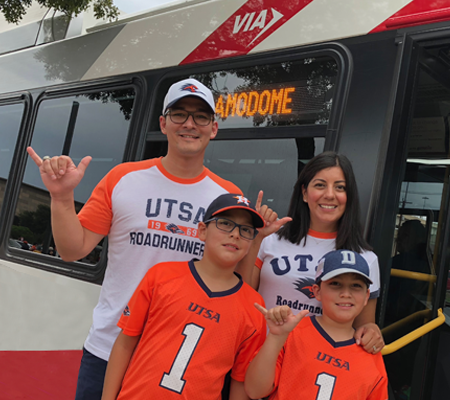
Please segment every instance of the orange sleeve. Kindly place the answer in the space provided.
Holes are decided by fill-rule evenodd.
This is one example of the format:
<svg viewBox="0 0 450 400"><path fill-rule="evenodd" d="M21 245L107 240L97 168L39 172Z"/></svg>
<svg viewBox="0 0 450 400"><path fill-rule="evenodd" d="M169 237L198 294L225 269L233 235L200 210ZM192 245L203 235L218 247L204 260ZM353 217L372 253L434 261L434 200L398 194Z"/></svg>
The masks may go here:
<svg viewBox="0 0 450 400"><path fill-rule="evenodd" d="M112 169L98 184L94 189L90 197L79 213L78 218L84 228L99 234L106 236L109 232L113 215L112 210L112 204L111 199L113 190L122 177L131 172L138 170L152 167L156 163L157 159L153 159L140 162L133 162L120 164Z"/></svg>
<svg viewBox="0 0 450 400"><path fill-rule="evenodd" d="M259 268L261 270L263 263L263 261L259 258L257 258L255 262L255 266Z"/></svg>
<svg viewBox="0 0 450 400"><path fill-rule="evenodd" d="M258 351L264 343L266 336L266 322L264 316L260 313L257 314L252 311L254 322L255 330L253 334L243 342L239 348L234 365L232 369L231 376L234 380L243 382L245 378L245 374L250 363ZM260 295L255 300L265 308L265 303ZM249 307L253 307L252 303Z"/></svg>
<svg viewBox="0 0 450 400"><path fill-rule="evenodd" d="M370 394L367 398L367 400L388 400L388 380L383 358L380 352L372 357L376 357L375 363L380 373L379 379L374 388Z"/></svg>
<svg viewBox="0 0 450 400"><path fill-rule="evenodd" d="M243 192L235 185L231 182L224 179L213 173L208 169L207 170L207 176L220 186L230 193L243 195Z"/></svg>
<svg viewBox="0 0 450 400"><path fill-rule="evenodd" d="M130 336L137 336L142 334L148 315L152 297L153 278L154 274L151 268L142 280L125 308L117 325L122 329L124 334Z"/></svg>

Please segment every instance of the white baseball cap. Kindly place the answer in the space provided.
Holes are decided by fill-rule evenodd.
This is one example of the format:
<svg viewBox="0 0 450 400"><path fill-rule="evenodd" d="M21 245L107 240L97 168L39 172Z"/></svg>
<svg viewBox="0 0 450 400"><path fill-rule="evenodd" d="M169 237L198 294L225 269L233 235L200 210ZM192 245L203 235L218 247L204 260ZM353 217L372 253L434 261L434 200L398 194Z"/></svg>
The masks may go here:
<svg viewBox="0 0 450 400"><path fill-rule="evenodd" d="M167 109L174 105L177 101L187 96L194 96L199 98L205 101L211 109L212 113L215 114L215 104L213 96L211 91L204 85L195 79L190 78L175 83L170 87L165 97L163 105L163 116L167 111Z"/></svg>

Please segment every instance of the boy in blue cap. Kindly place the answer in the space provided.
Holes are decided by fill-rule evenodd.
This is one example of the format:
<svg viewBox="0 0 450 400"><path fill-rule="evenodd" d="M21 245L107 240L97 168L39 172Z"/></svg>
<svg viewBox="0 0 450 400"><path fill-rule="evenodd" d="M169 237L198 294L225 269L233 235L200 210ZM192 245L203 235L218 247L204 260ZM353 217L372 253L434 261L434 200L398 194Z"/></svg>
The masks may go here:
<svg viewBox="0 0 450 400"><path fill-rule="evenodd" d="M313 291L316 298L322 302L323 315L304 318L308 312L306 310L294 315L288 306L280 306L267 310L259 305L255 305L265 317L269 328L269 333L264 344L249 366L245 381L245 388L250 398L258 398L270 395L271 400L279 400L297 398L330 400L341 399L364 400L384 400L388 399L387 386L387 377L381 353L374 355L368 353L355 342L354 335L353 321L367 303L369 296L369 287L371 283L368 264L360 254L347 250L338 250L327 253L319 262Z"/></svg>

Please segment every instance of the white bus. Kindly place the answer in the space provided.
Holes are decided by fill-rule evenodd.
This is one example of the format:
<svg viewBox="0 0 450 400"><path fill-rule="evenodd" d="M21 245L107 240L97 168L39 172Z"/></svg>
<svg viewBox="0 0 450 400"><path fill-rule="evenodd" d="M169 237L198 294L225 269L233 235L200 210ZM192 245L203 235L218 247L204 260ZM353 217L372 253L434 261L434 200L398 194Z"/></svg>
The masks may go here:
<svg viewBox="0 0 450 400"><path fill-rule="evenodd" d="M356 171L366 238L379 256L382 284L376 317L390 346L384 351L392 399L439 399L448 398L450 361L450 292L447 284L450 261L450 128L450 1L394 0L379 2L364 0L258 0L193 0L176 2L131 15L122 15L116 22L96 21L88 12L68 22L55 12L34 6L19 26L0 21L0 298L1 309L0 348L0 399L73 399L82 347L88 331L106 266L106 239L84 258L71 264L60 259L53 241L49 217L49 197L34 163L27 157L26 148L30 144L41 155L69 154L76 162L88 154L94 158L75 194L77 209L81 209L97 182L118 163L164 155L168 144L158 125L164 94L173 82L191 76L208 85L215 93L219 135L208 147L204 163L214 172L238 185L253 200L262 188L267 202L282 216L286 213L292 188L304 163L323 150L335 150L348 156ZM423 232L406 251L398 229L411 221ZM417 339L407 346L404 336L412 331Z"/></svg>

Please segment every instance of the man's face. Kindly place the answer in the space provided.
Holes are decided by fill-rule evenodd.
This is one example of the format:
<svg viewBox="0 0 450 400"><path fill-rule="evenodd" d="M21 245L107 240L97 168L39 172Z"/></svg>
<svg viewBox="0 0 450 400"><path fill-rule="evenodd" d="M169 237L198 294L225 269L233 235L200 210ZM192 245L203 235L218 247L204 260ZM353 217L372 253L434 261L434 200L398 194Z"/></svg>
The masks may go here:
<svg viewBox="0 0 450 400"><path fill-rule="evenodd" d="M217 134L218 129L218 125L216 121L212 121L206 126L196 125L191 114L183 124L177 124L172 121L169 115L159 117L161 130L167 136L168 142L168 154L184 157L199 157L203 158L205 150L210 140L214 138ZM170 111L183 110L189 112L212 112L207 104L202 100L198 98L189 96L178 100L170 109Z"/></svg>

